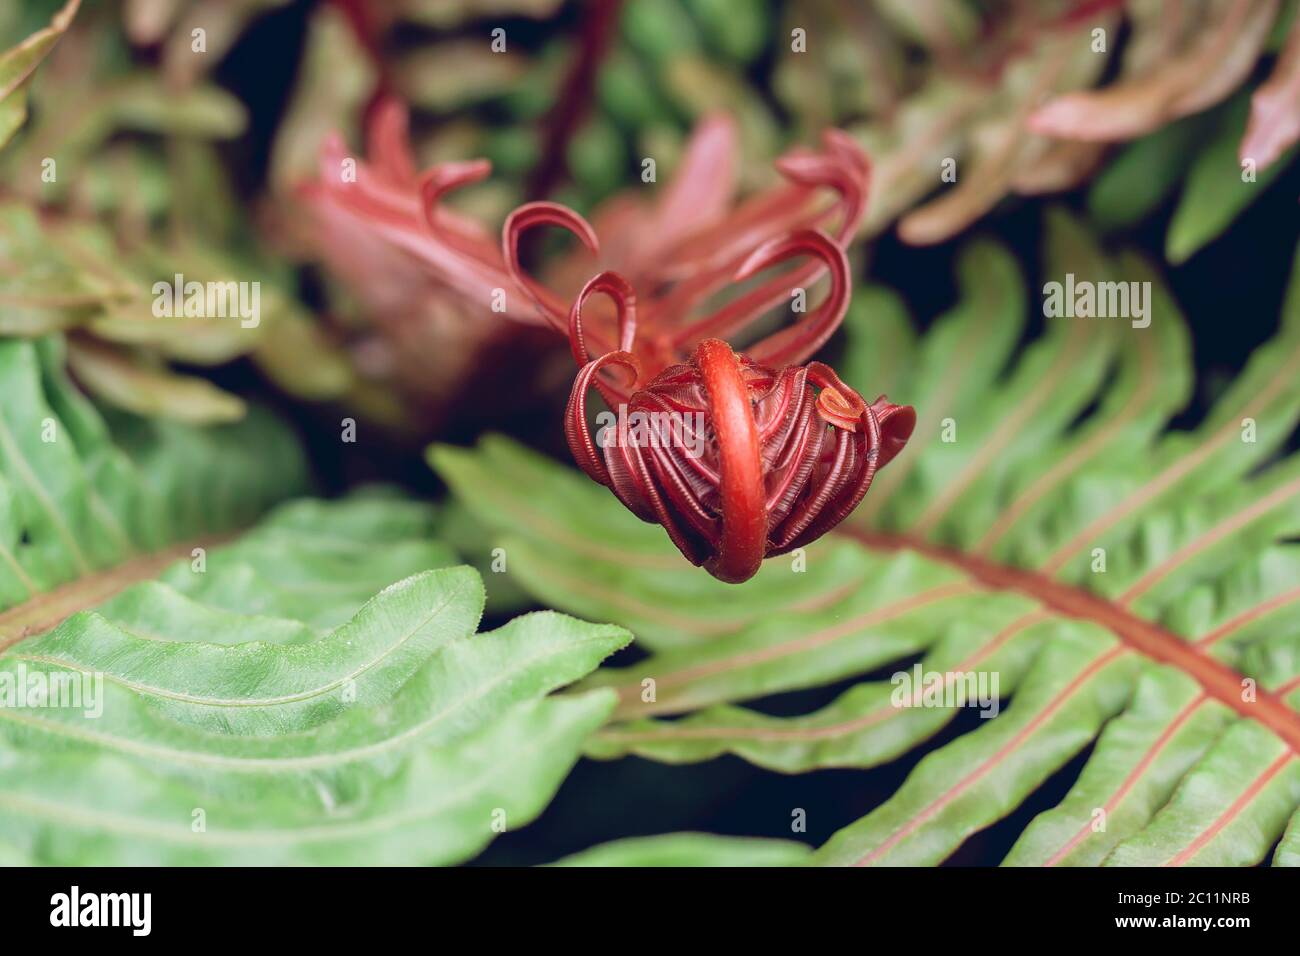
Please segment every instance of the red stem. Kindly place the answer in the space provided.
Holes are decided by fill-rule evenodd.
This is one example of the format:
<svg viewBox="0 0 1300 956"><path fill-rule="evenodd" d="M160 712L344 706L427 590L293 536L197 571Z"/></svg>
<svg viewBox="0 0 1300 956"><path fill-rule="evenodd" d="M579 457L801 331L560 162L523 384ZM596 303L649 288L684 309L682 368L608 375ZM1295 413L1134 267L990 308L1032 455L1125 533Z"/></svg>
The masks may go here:
<svg viewBox="0 0 1300 956"><path fill-rule="evenodd" d="M1257 687L1255 701L1244 701L1242 694L1242 676L1192 643L1098 595L1062 583L1036 572L1004 565L942 546L905 536L874 532L848 527L842 530L871 548L883 550L911 550L960 568L978 581L998 590L1014 590L1036 599L1054 611L1070 617L1096 622L1111 631L1126 645L1145 656L1172 665L1197 680L1206 693L1242 715L1265 725L1300 754L1300 717L1276 693Z"/></svg>
<svg viewBox="0 0 1300 956"><path fill-rule="evenodd" d="M560 91L555 104L543 121L542 151L540 161L529 176L526 194L531 199L544 199L565 173L567 146L587 112L595 85L596 75L618 20L619 0L589 0L590 11L584 16L578 56Z"/></svg>
<svg viewBox="0 0 1300 956"><path fill-rule="evenodd" d="M765 552L767 521L759 441L748 388L741 373L739 359L728 344L718 339L707 339L698 346L693 360L701 374L710 405L711 416L718 447L723 532L717 552L706 564L707 569L720 580L737 583L747 580L757 572Z"/></svg>

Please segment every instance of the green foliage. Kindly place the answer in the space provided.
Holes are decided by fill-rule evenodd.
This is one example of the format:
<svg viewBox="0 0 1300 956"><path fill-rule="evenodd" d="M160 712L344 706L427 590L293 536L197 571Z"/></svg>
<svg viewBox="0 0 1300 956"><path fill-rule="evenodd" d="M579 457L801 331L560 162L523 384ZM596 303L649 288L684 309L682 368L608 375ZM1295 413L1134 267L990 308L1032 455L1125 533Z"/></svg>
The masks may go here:
<svg viewBox="0 0 1300 956"><path fill-rule="evenodd" d="M1100 172L1089 190L1088 204L1092 219L1103 231L1134 227L1179 190L1177 203L1166 235L1165 254L1169 263L1181 264L1224 233L1244 210L1266 193L1270 184L1291 165L1297 153L1294 147L1262 169L1244 167L1238 156L1249 113L1250 97L1243 93L1214 111L1180 120L1128 145Z"/></svg>
<svg viewBox="0 0 1300 956"><path fill-rule="evenodd" d="M49 23L32 33L10 49L0 50L0 149L5 145L26 120L27 114L28 87L32 73L68 29L79 6L79 0L70 0L53 17Z"/></svg>
<svg viewBox="0 0 1300 956"><path fill-rule="evenodd" d="M36 341L0 339L0 380L5 398L0 408L0 607L8 608L69 581L196 536L218 533L247 524L273 503L305 487L305 464L294 436L267 415L257 412L236 426L200 432L171 423L117 418L112 429L65 376L63 341L49 338ZM0 618L7 625L12 611Z"/></svg>
<svg viewBox="0 0 1300 956"><path fill-rule="evenodd" d="M1210 142L1197 152L1166 238L1166 257L1175 264L1185 261L1201 248L1226 231L1236 217L1267 190L1268 186L1296 157L1295 147L1263 170L1244 169L1238 158L1238 147L1247 123L1249 99L1238 95L1223 111Z"/></svg>
<svg viewBox="0 0 1300 956"><path fill-rule="evenodd" d="M1195 145L1205 133L1207 123L1203 116L1193 116L1171 124L1124 147L1095 178L1088 193L1088 208L1093 221L1101 230L1114 230L1132 227L1154 211L1175 191L1195 157Z"/></svg>
<svg viewBox="0 0 1300 956"><path fill-rule="evenodd" d="M1292 749L1300 738L1300 590L1300 458L1284 453L1300 415L1300 288L1293 288L1277 338L1261 347L1203 421L1188 431L1168 428L1189 397L1192 379L1184 321L1154 272L1132 256L1111 259L1069 217L1053 212L1049 220L1045 277L1132 278L1153 283L1149 328L1121 319L1048 319L1045 333L1019 350L1024 281L1009 254L989 242L970 245L960 263L960 299L912 349L894 303L882 292L850 322L846 365L860 375L886 374L891 397L916 404L920 420L910 445L879 477L849 527L799 554L772 560L751 583L732 589L686 567L658 528L637 522L604 488L499 438L485 438L474 452L437 447L431 461L462 503L496 531L514 582L552 606L623 623L654 653L630 667L602 669L584 685L618 691L614 722L591 738L587 753L606 760L632 754L672 763L691 763L730 753L783 773L881 765L919 747L928 751L894 795L833 837L812 859L821 863L937 864L968 838L1013 812L1049 777L1091 746L1092 754L1068 795L1025 828L1006 864L1254 864L1272 854L1275 865L1295 864L1300 771ZM842 681L894 664L896 679L859 682L816 712L776 718L741 705L768 695ZM989 679L998 714L945 744L930 743L966 705L987 707L971 680ZM898 693L916 655L940 693L924 707ZM878 339L905 344L898 352L882 350ZM875 395L874 381L846 379Z"/></svg>
<svg viewBox="0 0 1300 956"><path fill-rule="evenodd" d="M284 264L272 264L253 237L213 143L246 133L246 108L234 95L202 77L196 63L214 64L220 57L215 46L201 57L191 54L189 30L181 24L164 45L164 66L157 70L131 66L130 45L116 22L120 9L93 5L72 21L79 5L73 1L47 27L0 55L0 147L24 125L0 158L0 170L8 187L0 212L0 335L34 337L77 328L89 334L68 340L68 359L80 383L99 400L136 414L205 425L239 420L245 403L201 377L175 371L174 363L214 366L248 355L280 386L298 397L317 400L338 397L353 385L352 367L294 295L294 279ZM185 316L178 302L175 317L163 322L152 312L155 282L171 283L179 273L187 283L250 283L258 286L258 315L220 318ZM243 18L282 0L261 0L207 13L205 22L215 44L234 41ZM0 21L0 48L5 34L25 26ZM33 117L26 123L29 86ZM40 83L31 81L40 64ZM150 26L144 15L137 30Z"/></svg>
<svg viewBox="0 0 1300 956"><path fill-rule="evenodd" d="M0 845L13 861L54 864L437 863L468 859L505 828L520 826L541 811L579 753L583 739L606 719L614 701L608 690L550 699L547 693L584 676L630 637L621 628L586 624L549 612L528 614L489 634L475 634L485 600L481 578L432 537L437 518L430 507L381 489L364 489L335 504L303 499L277 508L250 532L229 536L306 483L297 439L262 412L228 428L203 430L143 419L115 418L111 427L65 377L61 339L35 340L0 339L0 556Z"/></svg>
<svg viewBox="0 0 1300 956"><path fill-rule="evenodd" d="M69 359L82 384L98 398L126 411L199 424L237 421L245 412L243 401L200 377L174 372L171 362L214 367L248 354L285 388L303 398L322 399L338 395L351 383L351 368L325 344L319 327L287 288L284 274L204 243L183 240L169 244L137 242L124 250L107 224L41 215L26 202L0 202L0 334L29 338L78 328L90 335L69 341ZM233 294L227 317L185 316L183 299L175 305L176 316L160 318L154 314L155 282L172 287L179 273L187 283L258 283L258 315L247 319L236 312Z"/></svg>
<svg viewBox="0 0 1300 956"><path fill-rule="evenodd" d="M723 110L741 130L736 172L743 191L773 181L773 155L838 123L871 149L874 176L864 235L895 222L905 242L941 242L963 231L1007 197L1090 187L1093 224L1114 233L1172 205L1164 257L1181 264L1225 232L1293 160L1294 3L1247 10L1211 59L1192 20L1168 21L1145 7L1094 13L1123 44L1094 52L1087 30L958 0L774 7L760 0L632 0L622 6L581 123L565 134L556 101L586 33L528 29L496 53L482 39L495 17L554 18L558 0L406 1L354 25L332 4L310 10L297 83L271 144L212 72L254 19L287 0L110 5L42 0L0 14L0 540L0 863L155 864L452 863L540 814L579 755L694 763L729 754L782 774L878 766L919 750L924 755L895 794L819 847L690 833L618 841L560 860L563 865L937 864L1024 804L1047 779L1087 752L1070 793L1023 828L1006 865L1259 864L1300 865L1300 455L1300 291L1293 291L1278 331L1196 425L1172 429L1194 388L1185 323L1151 267L1133 255L1105 253L1070 217L1050 211L1045 278L1150 282L1149 328L1118 319L1054 319L1026 346L1026 275L1009 251L986 239L967 243L957 263L957 302L921 337L893 292L859 285L846 324L845 381L917 406L917 434L839 532L731 587L685 565L663 535L571 469L498 437L429 453L455 500L438 510L383 488L331 502L307 499L308 468L296 439L281 423L192 370L247 358L290 395L413 419L376 386L394 360L470 347L440 335L384 340L375 302L388 302L404 328L458 314L401 259L357 243L357 269L375 289L325 276L321 318L300 302L292 255L306 254L312 222L293 201L335 129L359 150L376 80L412 106L418 162L490 157L495 179L456 194L451 205L491 229L522 194L543 148L556 148L568 177L546 189L587 211L635 180L638 157L655 156L666 179L695 120ZM151 318L154 281L258 282L262 321ZM228 166L272 146L264 218L283 255L269 257ZM771 717L755 700L857 680L812 713ZM912 659L940 680L935 701L898 696ZM538 611L479 635L481 615L507 616L540 603L610 625ZM599 667L632 633L650 656L630 665ZM1272 151L1255 179L1243 179L1238 154L1252 144ZM1259 57L1280 52L1271 77L1251 93L1241 88ZM191 56L188 16L199 8L212 46ZM993 718L955 736L944 732L964 706ZM951 157L962 175L940 186L934 170ZM71 707L56 694L75 687L95 697ZM33 673L56 700L26 694ZM1107 162L1109 142L1139 136Z"/></svg>
<svg viewBox="0 0 1300 956"><path fill-rule="evenodd" d="M366 494L332 504L305 500L282 507L233 545L212 549L200 574L188 557L91 610L77 612L46 634L21 642L0 659L0 694L37 670L49 683L91 681L96 698L77 698L83 706L50 707L7 700L0 719L0 837L38 862L72 864L436 863L469 858L504 827L518 827L540 812L576 757L583 737L606 718L613 699L606 691L551 699L545 694L586 674L629 637L619 628L584 624L554 613L528 614L489 634L474 635L485 596L478 575L468 568L424 569L450 563L448 550L428 539L433 517L427 506L389 495Z"/></svg>
<svg viewBox="0 0 1300 956"><path fill-rule="evenodd" d="M627 839L604 844L561 860L556 865L574 867L739 867L798 865L807 858L809 851L805 845L790 841L731 838L699 833L681 833L656 837Z"/></svg>

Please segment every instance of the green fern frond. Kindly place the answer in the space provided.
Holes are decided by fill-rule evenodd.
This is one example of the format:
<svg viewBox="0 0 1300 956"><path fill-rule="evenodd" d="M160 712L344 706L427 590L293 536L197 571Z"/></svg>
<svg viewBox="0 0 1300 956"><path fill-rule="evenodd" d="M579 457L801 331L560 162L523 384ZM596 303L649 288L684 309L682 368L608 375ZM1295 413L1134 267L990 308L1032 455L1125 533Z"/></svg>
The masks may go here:
<svg viewBox="0 0 1300 956"><path fill-rule="evenodd" d="M523 824L539 813L615 702L607 690L551 699L549 692L586 675L630 637L618 627L588 625L554 613L528 614L489 634L475 635L485 599L481 578L432 537L437 518L430 506L373 488L332 503L301 499L262 513L306 485L305 463L295 437L268 416L256 412L237 425L207 430L131 417L107 422L65 378L61 339L0 341L0 691L0 854L11 861L48 864L450 863L472 856L502 830Z"/></svg>
<svg viewBox="0 0 1300 956"><path fill-rule="evenodd" d="M70 0L55 14L49 23L32 33L15 46L0 52L0 149L5 145L26 120L28 93L32 73L69 28L80 4L80 0Z"/></svg>
<svg viewBox="0 0 1300 956"><path fill-rule="evenodd" d="M587 625L553 613L529 614L490 634L474 635L483 601L482 583L471 569L419 570L450 561L446 549L428 542L429 509L401 499L361 496L332 505L302 500L279 510L237 543L211 551L201 572L188 559L14 648L0 659L0 694L38 672L49 687L96 687L74 706L8 698L0 714L0 838L40 863L241 863L450 862L473 855L501 829L520 825L540 812L578 754L582 739L606 718L613 700L604 692L551 700L543 695L584 675L628 638L619 628ZM411 574L368 599L368 593L391 574ZM296 617L309 602L315 621Z"/></svg>
<svg viewBox="0 0 1300 956"><path fill-rule="evenodd" d="M1294 146L1258 169L1254 161L1243 163L1238 154L1248 124L1251 96L1245 91L1214 110L1177 121L1125 147L1098 175L1089 189L1088 202L1091 217L1099 228L1110 231L1133 227L1178 193L1165 239L1165 257L1171 264L1182 264L1227 231L1235 220L1266 193L1270 184L1292 165L1298 152Z"/></svg>
<svg viewBox="0 0 1300 956"><path fill-rule="evenodd" d="M22 629L45 618L66 596L57 589L79 579L81 589L111 588L115 580L109 569L161 566L233 529L248 525L273 504L306 488L306 464L295 436L270 416L256 412L237 425L202 431L174 423L119 417L110 425L66 378L63 340L50 338L34 341L0 340L0 377L5 401L0 405L0 609L0 647L22 635Z"/></svg>
<svg viewBox="0 0 1300 956"><path fill-rule="evenodd" d="M554 865L572 867L754 867L795 865L805 861L810 851L805 845L791 841L721 837L702 833L680 833L654 837L625 839L601 845L560 860Z"/></svg>

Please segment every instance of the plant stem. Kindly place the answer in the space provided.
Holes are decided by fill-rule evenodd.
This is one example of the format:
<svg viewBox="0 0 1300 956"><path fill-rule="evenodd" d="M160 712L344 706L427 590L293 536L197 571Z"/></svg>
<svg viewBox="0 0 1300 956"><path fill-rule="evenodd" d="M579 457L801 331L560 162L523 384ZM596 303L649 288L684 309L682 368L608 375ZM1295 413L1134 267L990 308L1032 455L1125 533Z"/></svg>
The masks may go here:
<svg viewBox="0 0 1300 956"><path fill-rule="evenodd" d="M1262 723L1286 742L1295 753L1300 754L1300 714L1292 710L1279 695L1257 687L1253 701L1243 700L1242 675L1206 653L1203 648L1098 595L1063 583L1033 571L1012 567L907 536L869 532L845 526L840 530L872 549L889 551L910 550L959 568L981 583L1002 590L1014 590L1035 599L1055 612L1102 625L1132 649L1152 659L1171 664L1197 681L1207 694L1242 715Z"/></svg>
<svg viewBox="0 0 1300 956"><path fill-rule="evenodd" d="M74 580L42 593L0 614L0 652L25 639L49 631L74 614L103 602L136 583L154 578L172 563L190 557L195 548L211 549L229 540L230 535L213 535L131 559L118 566Z"/></svg>
<svg viewBox="0 0 1300 956"><path fill-rule="evenodd" d="M599 66L609 45L618 17L621 0L589 0L589 10L584 17L578 55L560 90L555 104L544 119L540 162L532 171L527 182L526 195L531 200L545 199L567 170L567 146L589 108Z"/></svg>

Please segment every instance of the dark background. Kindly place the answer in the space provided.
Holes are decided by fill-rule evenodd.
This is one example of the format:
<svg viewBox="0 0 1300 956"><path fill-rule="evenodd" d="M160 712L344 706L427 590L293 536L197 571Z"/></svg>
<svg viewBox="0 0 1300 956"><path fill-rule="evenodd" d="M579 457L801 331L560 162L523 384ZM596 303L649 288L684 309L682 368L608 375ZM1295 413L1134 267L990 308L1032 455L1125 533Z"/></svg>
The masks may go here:
<svg viewBox="0 0 1300 956"><path fill-rule="evenodd" d="M887 799L926 751L975 728L978 716L966 710L928 747L874 770L827 770L791 776L762 771L733 756L677 768L630 757L610 764L582 760L541 818L524 829L502 835L476 862L486 864L538 864L610 839L683 830L799 839L816 846ZM1192 333L1198 383L1195 397L1174 425L1189 428L1199 421L1223 386L1240 371L1251 352L1275 333L1299 234L1300 163L1291 165L1224 235L1179 267L1164 266L1165 277L1186 314ZM252 116L249 136L228 146L228 158L241 190L251 199L261 190L272 138L292 87L311 0L302 0L257 21L220 65L216 79L246 102ZM286 400L269 389L247 362L219 371L221 384L274 405L296 422L306 438L323 491L335 493L365 479L398 482L427 497L443 493L418 448L338 443L337 420ZM922 329L954 303L954 256L965 238L921 249L901 244L891 230L873 242L868 257L871 279L898 290ZM1034 815L1061 800L1091 753L1087 750L1050 779L1011 817L969 839L947 865L996 864ZM994 236L1015 252L1033 288L1041 288L1040 254L1043 201L1011 199L980 223L976 231ZM783 695L750 704L774 715L800 713L822 706L853 684L881 675L859 675L838 685ZM492 427L553 451L564 448L558 414L536 419L493 422ZM1159 264L1172 207L1170 203L1119 240ZM512 43L555 30L575 30L582 24L577 4L568 4L558 19L545 23L504 20ZM475 435L452 426L439 440L468 444ZM807 833L791 834L792 809L806 810ZM1051 198L1082 211L1082 191ZM1041 331L1042 317L1031 317L1027 340ZM889 673L913 663L891 663ZM760 62L754 69L760 74L771 64Z"/></svg>

